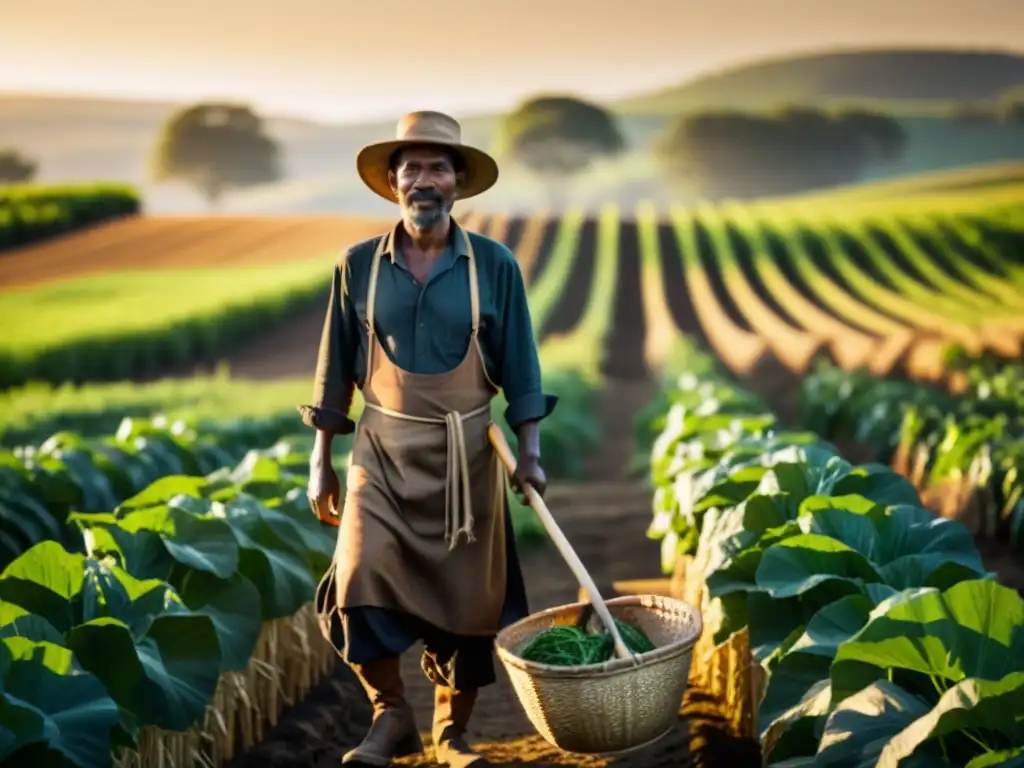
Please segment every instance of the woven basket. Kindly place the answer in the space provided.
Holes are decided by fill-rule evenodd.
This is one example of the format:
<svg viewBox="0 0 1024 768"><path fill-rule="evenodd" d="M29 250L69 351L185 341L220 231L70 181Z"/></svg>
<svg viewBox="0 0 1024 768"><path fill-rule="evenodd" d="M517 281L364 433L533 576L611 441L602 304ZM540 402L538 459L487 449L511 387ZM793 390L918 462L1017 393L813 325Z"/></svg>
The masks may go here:
<svg viewBox="0 0 1024 768"><path fill-rule="evenodd" d="M617 658L600 665L569 667L540 664L524 660L517 653L539 633L554 626L575 623L585 603L578 603L552 608L530 616L504 629L496 638L497 655L502 662L528 718L544 739L563 751L588 754L620 753L641 748L667 734L677 719L690 670L692 650L702 631L701 615L693 606L674 598L651 595L634 595L607 600L606 605L615 618L640 628L656 647L634 659Z"/></svg>

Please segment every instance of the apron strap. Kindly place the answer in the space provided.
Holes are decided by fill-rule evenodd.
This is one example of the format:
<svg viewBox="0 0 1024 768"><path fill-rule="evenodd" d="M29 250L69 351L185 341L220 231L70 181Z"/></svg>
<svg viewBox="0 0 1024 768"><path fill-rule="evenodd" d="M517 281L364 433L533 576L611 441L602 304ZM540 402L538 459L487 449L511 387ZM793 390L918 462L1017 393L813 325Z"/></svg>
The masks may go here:
<svg viewBox="0 0 1024 768"><path fill-rule="evenodd" d="M366 369L364 379L364 387L368 384L372 371L376 343L375 324L375 305L381 258L387 243L394 240L393 233L382 237L375 251L371 264L371 269L368 283L366 305L366 319L365 323L368 341L366 359Z"/></svg>
<svg viewBox="0 0 1024 768"><path fill-rule="evenodd" d="M368 334L374 334L374 324L376 292L379 274L380 265L384 243L383 239L375 252L372 260L367 292L366 307L366 326Z"/></svg>
<svg viewBox="0 0 1024 768"><path fill-rule="evenodd" d="M462 237L465 244L469 261L469 280L472 321L472 334L474 338L478 335L480 320L480 308L479 285L477 267L474 250L468 234L459 224L458 226L459 233Z"/></svg>

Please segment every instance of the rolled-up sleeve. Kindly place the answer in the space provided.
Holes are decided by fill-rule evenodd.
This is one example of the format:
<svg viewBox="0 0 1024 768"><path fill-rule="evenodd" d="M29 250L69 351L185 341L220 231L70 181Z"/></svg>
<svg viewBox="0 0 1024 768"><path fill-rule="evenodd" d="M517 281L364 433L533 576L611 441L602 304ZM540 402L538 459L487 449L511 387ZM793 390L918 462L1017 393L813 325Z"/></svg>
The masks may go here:
<svg viewBox="0 0 1024 768"><path fill-rule="evenodd" d="M531 320L524 281L518 264L509 252L507 259L502 259L499 278L498 315L501 319L501 347L498 365L501 375L501 386L508 404L504 416L510 427L516 429L525 422L540 421L552 413L558 401L558 397L543 392L539 357Z"/></svg>
<svg viewBox="0 0 1024 768"><path fill-rule="evenodd" d="M298 406L303 422L313 428L336 434L348 434L354 431L355 424L348 416L354 393L356 378L355 364L359 341L357 315L348 293L351 272L347 257L340 260L334 269L330 294L320 342L315 378L312 404Z"/></svg>

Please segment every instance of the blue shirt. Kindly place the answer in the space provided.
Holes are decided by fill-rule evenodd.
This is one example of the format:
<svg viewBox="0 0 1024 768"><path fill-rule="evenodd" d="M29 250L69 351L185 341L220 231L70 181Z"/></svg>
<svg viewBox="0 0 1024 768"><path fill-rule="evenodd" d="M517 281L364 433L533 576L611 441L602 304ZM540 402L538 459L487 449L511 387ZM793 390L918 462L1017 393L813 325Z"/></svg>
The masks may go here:
<svg viewBox="0 0 1024 768"><path fill-rule="evenodd" d="M453 221L448 247L437 260L425 284L417 284L398 247L399 224L387 234L365 240L348 249L335 267L315 378L314 405L303 407L304 418L311 426L340 434L352 432L355 424L347 417L355 387L363 387L368 341L365 325L370 272L374 252L382 245L375 308L375 330L385 352L397 366L414 373L435 374L453 370L467 354L472 328L467 244L458 235ZM488 375L502 390L508 404L504 418L514 430L524 422L541 420L553 411L558 398L543 392L538 354L522 274L514 256L504 244L479 234L466 232L473 245L479 283L481 348Z"/></svg>

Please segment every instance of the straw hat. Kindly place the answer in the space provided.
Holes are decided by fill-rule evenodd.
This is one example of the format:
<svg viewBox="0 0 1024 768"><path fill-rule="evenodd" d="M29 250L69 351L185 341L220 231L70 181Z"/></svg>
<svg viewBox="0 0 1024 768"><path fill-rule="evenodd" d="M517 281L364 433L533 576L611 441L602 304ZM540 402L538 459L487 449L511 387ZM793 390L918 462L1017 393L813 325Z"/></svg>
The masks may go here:
<svg viewBox="0 0 1024 768"><path fill-rule="evenodd" d="M455 119L445 114L433 111L420 111L407 114L398 121L395 139L374 143L366 146L358 153L356 162L358 173L366 185L377 194L392 202L396 202L396 197L390 186L388 178L388 163L393 152L403 147L417 145L432 145L444 147L458 152L464 160L465 166L464 178L457 196L461 200L480 194L495 184L498 177L498 168L495 160L482 150L461 143L461 126Z"/></svg>

